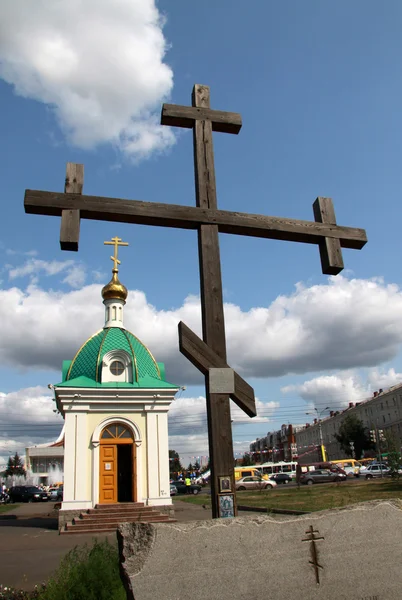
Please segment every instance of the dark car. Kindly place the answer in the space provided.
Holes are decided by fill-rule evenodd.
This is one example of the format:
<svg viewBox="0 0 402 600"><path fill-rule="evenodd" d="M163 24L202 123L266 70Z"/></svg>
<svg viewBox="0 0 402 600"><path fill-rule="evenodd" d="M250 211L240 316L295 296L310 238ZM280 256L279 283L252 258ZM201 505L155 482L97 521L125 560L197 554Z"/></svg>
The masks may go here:
<svg viewBox="0 0 402 600"><path fill-rule="evenodd" d="M35 486L15 486L10 488L9 492L8 492L11 502L35 502L48 501L48 496L46 492Z"/></svg>
<svg viewBox="0 0 402 600"><path fill-rule="evenodd" d="M186 494L187 492L187 486L186 486L184 481L174 481L173 484L176 488L178 494ZM202 487L201 485L196 484L192 484L188 487L190 487L190 493L195 495L199 493L201 491Z"/></svg>
<svg viewBox="0 0 402 600"><path fill-rule="evenodd" d="M348 477L344 474L324 469L315 469L317 470L307 472L302 474L300 478L300 483L310 485L317 483L338 482L345 481Z"/></svg>
<svg viewBox="0 0 402 600"><path fill-rule="evenodd" d="M292 481L292 477L285 473L277 473L270 476L269 479L276 482L278 484L286 484Z"/></svg>

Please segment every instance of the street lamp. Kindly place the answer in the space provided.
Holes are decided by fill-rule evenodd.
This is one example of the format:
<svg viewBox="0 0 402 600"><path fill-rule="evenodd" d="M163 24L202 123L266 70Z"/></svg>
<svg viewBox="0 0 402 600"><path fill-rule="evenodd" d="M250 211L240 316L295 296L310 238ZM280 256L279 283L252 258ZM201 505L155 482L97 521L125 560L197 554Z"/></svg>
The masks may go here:
<svg viewBox="0 0 402 600"><path fill-rule="evenodd" d="M330 407L327 406L319 412L317 408L312 409L314 410L316 415L317 415L319 430L320 443L322 460L324 463L327 460L325 447L324 445L322 431L321 420L321 416L325 411L329 410ZM312 412L306 412L306 415L314 415L314 413Z"/></svg>

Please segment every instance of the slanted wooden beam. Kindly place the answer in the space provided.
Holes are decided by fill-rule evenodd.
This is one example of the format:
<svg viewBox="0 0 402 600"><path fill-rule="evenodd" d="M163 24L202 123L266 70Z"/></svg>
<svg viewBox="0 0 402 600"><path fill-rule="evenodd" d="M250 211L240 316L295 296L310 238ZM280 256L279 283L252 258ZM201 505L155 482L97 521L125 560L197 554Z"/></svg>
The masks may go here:
<svg viewBox="0 0 402 600"><path fill-rule="evenodd" d="M179 345L181 353L198 369L207 376L210 368L229 368L228 363L219 356L183 322L178 323L179 339ZM257 415L255 401L254 390L241 376L234 372L235 382L235 389L234 393L230 394L231 399L249 416L253 417Z"/></svg>
<svg viewBox="0 0 402 600"><path fill-rule="evenodd" d="M326 237L320 240L319 246L322 268L322 272L325 274L337 275L344 267L340 240L328 237ZM316 222L328 224L336 226L336 218L333 203L331 198L318 197L313 204L314 215Z"/></svg>

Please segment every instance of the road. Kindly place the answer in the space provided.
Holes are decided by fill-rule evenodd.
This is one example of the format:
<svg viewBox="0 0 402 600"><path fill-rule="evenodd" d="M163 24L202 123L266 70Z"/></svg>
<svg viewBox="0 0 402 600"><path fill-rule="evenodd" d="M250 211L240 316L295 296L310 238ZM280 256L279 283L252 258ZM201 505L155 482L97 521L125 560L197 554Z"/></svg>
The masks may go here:
<svg viewBox="0 0 402 600"><path fill-rule="evenodd" d="M286 489L293 488L297 487L297 486L296 482L292 481L292 482L285 484L282 483L277 485L276 490ZM341 483L346 484L355 484L362 481L364 478L361 477L359 478L353 476L351 477L347 477L347 479L343 482ZM200 494L206 494L210 496L211 492L210 488L206 487L201 490ZM326 483L328 484L316 484L319 485L331 485L331 483ZM181 495L181 494L177 496L179 498L184 496L186 495Z"/></svg>

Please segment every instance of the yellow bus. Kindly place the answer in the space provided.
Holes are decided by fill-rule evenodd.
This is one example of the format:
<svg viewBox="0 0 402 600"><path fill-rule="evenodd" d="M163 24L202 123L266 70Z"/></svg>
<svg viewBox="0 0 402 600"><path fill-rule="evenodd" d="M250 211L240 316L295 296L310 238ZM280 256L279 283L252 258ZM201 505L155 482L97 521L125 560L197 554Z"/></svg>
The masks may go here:
<svg viewBox="0 0 402 600"><path fill-rule="evenodd" d="M348 459L342 459L329 461L333 464L344 470L348 476L354 476L359 477L360 471L361 463L355 459L350 458Z"/></svg>

